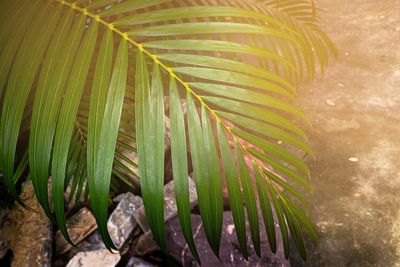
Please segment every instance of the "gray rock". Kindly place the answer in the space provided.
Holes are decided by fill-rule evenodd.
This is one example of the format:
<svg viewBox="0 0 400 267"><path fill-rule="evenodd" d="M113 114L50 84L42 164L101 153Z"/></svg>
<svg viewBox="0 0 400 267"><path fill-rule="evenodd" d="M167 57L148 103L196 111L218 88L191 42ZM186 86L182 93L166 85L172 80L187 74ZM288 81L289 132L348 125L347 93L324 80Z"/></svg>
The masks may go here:
<svg viewBox="0 0 400 267"><path fill-rule="evenodd" d="M117 265L121 258L120 254L118 253L112 253L106 249L101 249L99 250L98 250L82 252L77 253L68 263L66 266L69 267L89 267L94 266L109 267L113 267Z"/></svg>
<svg viewBox="0 0 400 267"><path fill-rule="evenodd" d="M77 213L67 220L67 227L70 237L74 244L78 244L80 242L88 236L97 229L97 225L95 219L90 210L83 208L77 212ZM72 248L72 246L64 237L59 230L55 233L56 255L60 255L63 254Z"/></svg>
<svg viewBox="0 0 400 267"><path fill-rule="evenodd" d="M130 193L126 193L110 216L108 220L107 227L111 238L117 249L121 249L126 242L132 235L133 231L138 224L134 216L134 215L143 204L143 202L141 198Z"/></svg>
<svg viewBox="0 0 400 267"><path fill-rule="evenodd" d="M133 215L136 221L144 233L147 234L151 232L146 215L144 206L141 206Z"/></svg>
<svg viewBox="0 0 400 267"><path fill-rule="evenodd" d="M75 246L74 246L65 253L56 257L52 263L52 267L65 267L72 258L77 254L81 252L97 251L100 250L106 249L102 239L97 229L95 231Z"/></svg>
<svg viewBox="0 0 400 267"><path fill-rule="evenodd" d="M69 259L71 258L75 255L80 252L91 251L103 249L105 249L105 246L102 239L100 234L99 234L98 230L95 230L95 231L75 246L71 248L68 252L64 254L68 260Z"/></svg>
<svg viewBox="0 0 400 267"><path fill-rule="evenodd" d="M164 215L165 221L168 221L176 217L178 214L176 203L176 198L174 186L174 182L172 181L165 185L164 192L165 206L164 211ZM188 177L189 183L189 194L190 202L192 209L197 203L197 194L196 190L195 183L190 177Z"/></svg>
<svg viewBox="0 0 400 267"><path fill-rule="evenodd" d="M140 258L136 257L131 257L128 262L126 266L127 267L154 267L156 266L152 264L145 261Z"/></svg>
<svg viewBox="0 0 400 267"><path fill-rule="evenodd" d="M127 193L122 193L113 198L113 202L118 203L122 201L123 199L127 197L131 194L133 193L129 192L125 192Z"/></svg>

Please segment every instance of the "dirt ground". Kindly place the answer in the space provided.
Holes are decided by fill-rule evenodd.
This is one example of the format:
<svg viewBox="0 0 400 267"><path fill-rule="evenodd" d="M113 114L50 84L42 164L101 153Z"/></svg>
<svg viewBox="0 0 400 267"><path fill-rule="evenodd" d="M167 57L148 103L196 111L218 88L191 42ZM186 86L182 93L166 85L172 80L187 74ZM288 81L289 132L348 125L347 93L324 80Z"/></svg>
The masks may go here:
<svg viewBox="0 0 400 267"><path fill-rule="evenodd" d="M319 7L327 11L320 16L325 29L337 45L341 54L338 60L332 61L326 73L317 77L317 81L307 85L302 104L314 126L311 130L311 142L318 159L310 162L315 192L309 196L312 208L312 217L320 235L320 241L317 249L309 248L310 258L306 266L400 266L400 25L400 0L317 0ZM291 258L292 267L305 265L295 256Z"/></svg>

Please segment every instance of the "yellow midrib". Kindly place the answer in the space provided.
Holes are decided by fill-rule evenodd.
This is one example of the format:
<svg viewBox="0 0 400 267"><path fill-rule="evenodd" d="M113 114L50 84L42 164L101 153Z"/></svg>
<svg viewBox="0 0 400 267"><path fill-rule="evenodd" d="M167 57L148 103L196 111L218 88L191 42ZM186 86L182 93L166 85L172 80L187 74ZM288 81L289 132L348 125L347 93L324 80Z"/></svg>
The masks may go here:
<svg viewBox="0 0 400 267"><path fill-rule="evenodd" d="M63 0L54 0L59 3L75 10L89 17L103 25L107 27L112 31L120 36L148 56L153 60L155 64L159 64L166 72L183 86L187 92L191 93L200 103L203 106L214 116L215 120L223 126L229 133L232 137L239 145L243 152L247 154L251 159L253 163L260 168L262 168L258 162L259 161L254 160L254 156L248 152L246 147L240 143L238 139L229 126L227 126L215 112L214 110L209 107L201 97L193 91L187 83L183 81L180 77L175 74L172 68L170 68L163 63L158 60L156 56L146 49L139 43L138 43L128 36L128 34L123 32L116 28L113 24L108 22L104 20L99 16L89 12L88 10L79 6L74 3L70 3Z"/></svg>

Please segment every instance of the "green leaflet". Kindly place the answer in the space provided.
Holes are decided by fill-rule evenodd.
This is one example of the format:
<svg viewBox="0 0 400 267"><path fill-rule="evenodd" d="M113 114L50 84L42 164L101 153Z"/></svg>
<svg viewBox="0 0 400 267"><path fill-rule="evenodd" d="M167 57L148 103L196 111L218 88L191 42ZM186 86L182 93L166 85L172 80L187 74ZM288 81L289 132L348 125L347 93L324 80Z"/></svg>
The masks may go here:
<svg viewBox="0 0 400 267"><path fill-rule="evenodd" d="M3 93L3 89L7 79L7 75L12 65L14 56L17 52L19 45L24 36L24 34L29 27L28 26L31 20L35 18L36 23L42 19L43 14L50 4L48 3L41 11L37 9L41 8L40 7L41 1L36 1L32 4L29 4L29 8L24 7L19 10L15 19L12 23L9 28L13 33L12 38L7 38L7 42L3 39L1 45L5 47L1 50L0 59L0 100ZM1 37L6 39L6 35ZM20 20L22 17L22 21Z"/></svg>
<svg viewBox="0 0 400 267"><path fill-rule="evenodd" d="M200 40L182 39L177 40L167 40L151 41L143 43L143 46L147 48L160 49L187 50L185 51L201 51L224 52L240 53L252 55L264 58L268 58L289 66L294 69L295 69L291 62L284 58L278 55L274 52L266 49L262 49L257 47L244 44L226 41L212 40Z"/></svg>
<svg viewBox="0 0 400 267"><path fill-rule="evenodd" d="M89 188L90 186L95 183L95 173L98 168L99 161L97 160L100 146L100 136L103 126L105 107L107 99L107 95L110 85L112 63L113 45L113 34L111 30L106 30L102 39L98 56L97 61L90 98L90 102L88 122L87 147L87 171Z"/></svg>
<svg viewBox="0 0 400 267"><path fill-rule="evenodd" d="M99 1L94 1L87 5L86 8L87 9L89 10L98 8L104 6L111 5L109 4L113 4L117 1L113 0L97 0ZM77 4L82 3L87 1L85 0L78 0L74 2Z"/></svg>
<svg viewBox="0 0 400 267"><path fill-rule="evenodd" d="M241 34L250 34L267 35L276 36L290 41L296 44L296 40L295 40L287 33L263 26L242 23L220 22L192 22L190 23L169 24L146 27L134 30L129 32L130 35L137 36L166 36L187 35L195 33L198 34L212 34L217 33L222 34L226 33Z"/></svg>
<svg viewBox="0 0 400 267"><path fill-rule="evenodd" d="M217 129L220 148L222 159L223 167L229 195L229 200L236 231L239 242L240 247L243 254L247 260L248 255L246 241L246 230L242 197L242 194L233 158L232 153L223 129L220 123L217 123Z"/></svg>
<svg viewBox="0 0 400 267"><path fill-rule="evenodd" d="M304 261L307 261L307 255L306 250L304 244L304 239L302 229L297 219L289 208L287 208L287 204L286 204L284 199L280 196L279 198L282 204L281 204L283 209L284 209L286 220L291 233L292 238L293 238L298 251Z"/></svg>
<svg viewBox="0 0 400 267"><path fill-rule="evenodd" d="M189 136L190 150L192 159L193 171L198 198L198 202L200 213L203 223L206 236L214 253L219 257L219 243L220 245L219 237L214 234L215 224L213 224L211 203L210 202L210 193L209 189L210 173L207 164L207 160L205 152L205 147L202 129L196 106L193 101L191 94L187 93L186 99L187 109L187 115Z"/></svg>
<svg viewBox="0 0 400 267"><path fill-rule="evenodd" d="M283 178L278 176L270 171L263 169L262 171L263 175L265 175L273 182L282 188L281 190L285 192L286 194L287 192L289 193L296 198L301 201L302 204L307 207L308 205L308 203L304 196L292 186L289 182L290 181L285 181Z"/></svg>
<svg viewBox="0 0 400 267"><path fill-rule="evenodd" d="M142 51L138 50L136 62L135 114L136 126L137 151L139 160L139 170L141 190L147 216L154 236L162 249L166 250L165 240L164 219L164 120L163 88L160 74L159 65L156 63L153 68L151 88L149 84L149 76L144 56Z"/></svg>
<svg viewBox="0 0 400 267"><path fill-rule="evenodd" d="M208 195L208 206L211 211L210 217L211 219L211 226L213 229L213 241L219 247L222 229L223 219L223 207L222 184L222 180L217 147L215 140L213 128L210 121L209 114L206 110L204 106L202 106L201 113L201 117L203 132L204 146L204 150L206 162L209 172L208 181L205 181L207 189Z"/></svg>
<svg viewBox="0 0 400 267"><path fill-rule="evenodd" d="M261 255L260 248L260 239L259 222L256 201L255 194L253 190L253 186L250 179L250 174L238 142L235 140L235 150L240 171L240 179L242 186L246 209L250 227L251 235L256 252L259 257Z"/></svg>
<svg viewBox="0 0 400 267"><path fill-rule="evenodd" d="M19 0L16 1L8 2L3 1L0 10L0 15L3 22L0 26L0 53L9 40L8 38L15 28L11 25L16 25L23 19L27 19L23 17L23 12L27 10L26 6L28 2L23 3Z"/></svg>
<svg viewBox="0 0 400 267"><path fill-rule="evenodd" d="M286 259L288 259L290 253L289 236L286 222L283 210L281 206L281 204L277 196L276 195L278 192L275 187L274 188L270 181L267 181L268 188L269 190L269 194L272 200L272 202L274 206L276 215L278 219L279 225L280 230L283 242L284 250Z"/></svg>
<svg viewBox="0 0 400 267"><path fill-rule="evenodd" d="M172 0L139 0L141 1L135 0L126 0L121 3L117 4L115 4L110 8L100 13L99 16L110 16L136 10L139 9L144 8L163 3L171 1Z"/></svg>
<svg viewBox="0 0 400 267"><path fill-rule="evenodd" d="M304 113L295 107L275 97L262 93L238 87L219 84L215 84L199 82L193 82L189 83L192 87L208 93L210 94L214 94L220 97L227 98L231 98L237 100L249 102L251 104L256 104L261 105L279 110L294 115L299 118L308 123L309 123ZM203 98L212 101L212 98L209 98L209 96L203 96Z"/></svg>
<svg viewBox="0 0 400 267"><path fill-rule="evenodd" d="M291 84L284 79L278 75L263 68L257 67L253 65L245 63L239 62L235 60L228 59L220 57L202 55L182 54L168 53L156 55L158 59L172 62L192 65L204 67L214 68L237 72L246 74L254 76L268 80L282 85L290 91L293 91ZM219 85L217 84L209 84L212 85ZM190 83L193 84L199 84L197 83Z"/></svg>
<svg viewBox="0 0 400 267"><path fill-rule="evenodd" d="M240 137L250 143L255 145L259 148L263 149L266 153L270 154L283 161L290 164L300 170L308 176L310 176L310 172L307 166L303 161L293 154L277 144L273 143L251 134L238 128L235 128L231 130Z"/></svg>
<svg viewBox="0 0 400 267"><path fill-rule="evenodd" d="M270 111L260 107L242 102L226 99L219 97L207 97L207 96L203 98L208 102L209 102L215 105L221 109L226 110L229 112L235 112L247 117L256 118L263 121L288 130L298 135L303 138L307 139L305 132L298 126L290 120L280 115L275 112Z"/></svg>
<svg viewBox="0 0 400 267"><path fill-rule="evenodd" d="M92 205L93 213L95 217L101 234L107 248L115 248L109 236L107 228L107 215L108 199L114 154L117 138L126 84L128 67L128 46L127 41L123 39L120 43L118 50L114 67L112 71L112 75L105 106L103 123L100 130L99 147L95 160L97 161L94 177L88 177L90 198Z"/></svg>
<svg viewBox="0 0 400 267"><path fill-rule="evenodd" d="M77 162L76 169L76 170L73 175L70 189L70 193L68 197L67 203L70 204L77 192L79 184L82 179L86 178L84 175L84 169L86 166L86 153L81 153L80 157Z"/></svg>
<svg viewBox="0 0 400 267"><path fill-rule="evenodd" d="M153 22L161 22L171 20L186 19L191 18L214 17L232 17L255 18L261 19L283 27L286 30L291 29L286 25L284 25L277 20L270 16L266 16L260 13L238 8L226 6L190 6L186 7L167 8L159 10L153 10L149 12L127 16L116 21L114 25L132 25L148 23Z"/></svg>
<svg viewBox="0 0 400 267"><path fill-rule="evenodd" d="M67 164L65 176L65 184L68 185L71 179L74 174L76 168L81 157L85 155L85 149L82 143L81 138L82 138L80 133L78 129L76 127L74 135L71 140L70 143L68 154Z"/></svg>
<svg viewBox="0 0 400 267"><path fill-rule="evenodd" d="M75 197L73 209L77 207L81 199L82 194L82 190L86 189L86 191L88 187L87 178L87 170L85 165L79 177L79 184L77 185L77 189L75 195ZM69 200L72 201L72 200L73 199Z"/></svg>
<svg viewBox="0 0 400 267"><path fill-rule="evenodd" d="M297 182L303 186L311 193L312 189L309 181L307 178L296 172L284 165L270 158L269 158L264 154L259 152L252 148L247 148L247 151L257 158L263 162L268 166L272 167L274 170L282 174L286 177L290 178Z"/></svg>
<svg viewBox="0 0 400 267"><path fill-rule="evenodd" d="M177 207L178 211L179 219L183 234L194 257L200 264L200 260L194 243L190 216L191 212L190 202L188 188L189 185L188 180L188 169L187 152L185 127L184 118L182 110L181 100L177 88L176 81L171 77L169 85L169 102L170 112L169 110L170 126L171 152L172 160L173 176Z"/></svg>
<svg viewBox="0 0 400 267"><path fill-rule="evenodd" d="M48 216L52 216L48 199L48 187L49 167L54 135L56 129L56 125L66 84L78 47L83 31L85 20L84 16L80 16L74 24L73 19L73 13L69 12L66 19L62 23L61 30L58 34L54 36L51 44L46 56L39 80L32 113L32 122L30 136L30 144L29 151L31 174L32 182L39 201L44 210ZM66 44L67 50L63 49Z"/></svg>
<svg viewBox="0 0 400 267"><path fill-rule="evenodd" d="M230 17L259 19L267 25L271 25L273 28L285 30L297 38L302 39L303 37L293 30L289 23L286 24L267 13L255 12L251 10L226 6L192 6L169 8L158 10L154 10L144 13L135 14L118 19L115 23L115 25L133 25L158 22L173 21L180 19L212 17L218 17L225 18Z"/></svg>
<svg viewBox="0 0 400 267"><path fill-rule="evenodd" d="M259 167L253 163L254 175L256 182L258 195L262 213L265 227L268 239L269 244L272 252L276 254L276 243L275 224L269 197L266 188L266 184L264 180L263 182L264 177L261 177Z"/></svg>
<svg viewBox="0 0 400 267"><path fill-rule="evenodd" d="M173 69L177 73L187 75L198 78L216 81L219 82L224 82L233 84L237 86L249 86L270 92L280 94L289 98L293 98L293 96L290 92L275 84L262 79L257 78L247 75L229 71L215 69L195 67L178 67Z"/></svg>
<svg viewBox="0 0 400 267"><path fill-rule="evenodd" d="M229 120L239 126L248 129L264 136L276 139L278 141L282 141L306 152L313 157L314 155L309 145L300 138L274 126L258 121L249 118L220 111L216 113Z"/></svg>
<svg viewBox="0 0 400 267"><path fill-rule="evenodd" d="M14 178L13 176L14 182L14 184L16 184L22 176L23 172L25 171L28 166L29 163L28 150L26 150L21 158L17 167L15 171ZM30 209L29 206L28 209Z"/></svg>
<svg viewBox="0 0 400 267"><path fill-rule="evenodd" d="M69 146L68 140L71 140L75 124L75 120L84 86L94 50L97 37L98 27L98 23L94 22L89 28L83 39L74 63L72 71L67 85L63 103L62 104L56 130L53 150L52 169L52 185L53 201L56 218L61 232L68 241L72 243L67 231L64 209L64 182Z"/></svg>
<svg viewBox="0 0 400 267"><path fill-rule="evenodd" d="M281 193L281 197L285 202L286 208L290 210L292 214L296 217L299 222L304 228L304 229L310 237L315 246L317 245L318 239L318 235L312 224L311 220L307 216L300 208L284 195L282 194Z"/></svg>
<svg viewBox="0 0 400 267"><path fill-rule="evenodd" d="M48 9L44 8L39 14L39 18L33 25L35 30L30 31L23 41L21 45L22 52L17 55L14 65L11 71L5 93L1 115L0 128L0 147L2 148L0 152L0 169L2 169L4 180L13 197L21 204L22 204L19 198L14 185L14 165L17 142L22 122L24 111L32 85L39 68L39 63L45 51L46 46L51 37L51 33L57 25L56 19L59 17L60 8L57 9L49 19L47 16ZM46 27L37 27L41 23L45 23ZM24 75L21 79L20 74L21 70L24 70Z"/></svg>

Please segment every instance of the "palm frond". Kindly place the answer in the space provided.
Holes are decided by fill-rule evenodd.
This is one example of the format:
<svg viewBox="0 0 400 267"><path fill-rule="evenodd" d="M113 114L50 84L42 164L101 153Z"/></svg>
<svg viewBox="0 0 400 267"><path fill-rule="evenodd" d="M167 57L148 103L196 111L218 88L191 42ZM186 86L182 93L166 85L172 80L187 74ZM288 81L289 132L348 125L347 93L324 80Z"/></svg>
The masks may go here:
<svg viewBox="0 0 400 267"><path fill-rule="evenodd" d="M313 78L317 64L325 70L330 53L337 51L318 24L317 9L312 1L226 1L124 0L67 1L63 0L18 0L11 3L2 2L0 11L4 21L0 27L0 168L10 192L19 200L14 181L27 166L39 201L49 217L57 221L63 234L69 240L65 223L64 192L69 184L71 188L69 200L89 194L94 214L107 248L114 247L106 228L108 199L112 177L131 184L126 177L139 180L147 216L155 239L165 250L164 207L165 115L170 119L171 156L179 219L184 236L194 257L199 261L191 229L188 181L189 150L198 196L199 208L207 238L215 254L219 253L223 213L223 184L226 184L240 248L247 258L246 213L249 222L251 235L256 252L260 255L259 222L257 208L259 202L272 251L276 252L276 237L273 213L277 216L284 243L285 253L289 256L289 235L291 235L301 255L306 258L303 235L307 234L316 242L317 236L304 210L308 206L301 192L311 190L308 167L298 155L299 151L313 155L302 126L309 121L295 105L299 84ZM17 145L21 146L28 130L29 134L24 156L17 156ZM51 208L48 193L49 175L53 183ZM164 95L168 97L169 111L165 111Z"/></svg>

